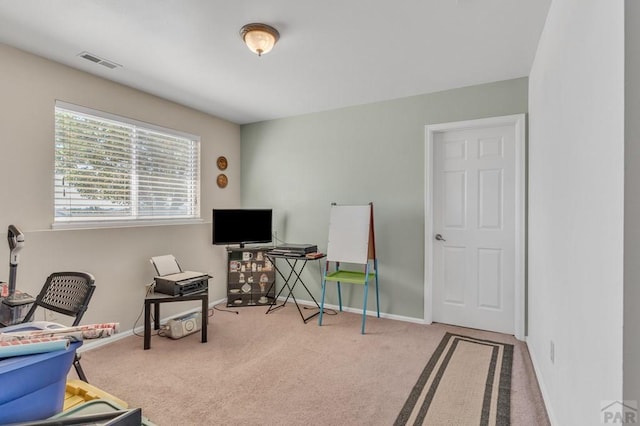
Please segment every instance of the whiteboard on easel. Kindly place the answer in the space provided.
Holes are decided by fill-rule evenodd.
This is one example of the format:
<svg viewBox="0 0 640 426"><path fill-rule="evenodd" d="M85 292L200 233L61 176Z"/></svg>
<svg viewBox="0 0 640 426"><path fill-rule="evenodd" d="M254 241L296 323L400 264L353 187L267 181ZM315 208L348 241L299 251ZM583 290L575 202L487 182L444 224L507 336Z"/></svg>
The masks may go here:
<svg viewBox="0 0 640 426"><path fill-rule="evenodd" d="M369 241L371 226L371 205L332 205L330 213L329 234L327 250L327 260L332 261L349 263L366 264L368 260L369 248Z"/></svg>

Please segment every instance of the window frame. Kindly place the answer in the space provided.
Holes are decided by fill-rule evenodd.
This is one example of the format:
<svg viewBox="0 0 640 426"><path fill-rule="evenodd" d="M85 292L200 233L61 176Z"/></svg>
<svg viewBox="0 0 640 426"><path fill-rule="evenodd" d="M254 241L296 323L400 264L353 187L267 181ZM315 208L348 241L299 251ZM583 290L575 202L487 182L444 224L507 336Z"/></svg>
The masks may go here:
<svg viewBox="0 0 640 426"><path fill-rule="evenodd" d="M201 172L202 168L201 145L201 137L196 135L168 128L122 116L82 106L59 100L56 100L54 110L54 143L53 186L53 221L51 225L52 229L77 229L112 228L172 225L197 224L205 222L201 216ZM197 168L195 175L195 202L193 206L194 212L193 217L167 218L136 218L132 216L121 217L95 218L84 217L72 218L62 218L56 217L56 181L55 174L57 149L55 145L56 141L56 126L55 121L58 108L82 115L82 114L141 128L145 130L167 134L171 136L193 140L196 144Z"/></svg>

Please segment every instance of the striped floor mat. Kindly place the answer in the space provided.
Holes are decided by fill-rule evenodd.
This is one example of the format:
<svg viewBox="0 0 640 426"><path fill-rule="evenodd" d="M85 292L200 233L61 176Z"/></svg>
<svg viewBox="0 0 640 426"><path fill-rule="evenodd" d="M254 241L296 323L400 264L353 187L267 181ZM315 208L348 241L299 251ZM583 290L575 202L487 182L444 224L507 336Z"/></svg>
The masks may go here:
<svg viewBox="0 0 640 426"><path fill-rule="evenodd" d="M395 422L395 426L406 425L494 425L505 426L510 424L510 402L511 374L513 359L513 345L473 338L461 335L446 333L438 347L425 367Z"/></svg>

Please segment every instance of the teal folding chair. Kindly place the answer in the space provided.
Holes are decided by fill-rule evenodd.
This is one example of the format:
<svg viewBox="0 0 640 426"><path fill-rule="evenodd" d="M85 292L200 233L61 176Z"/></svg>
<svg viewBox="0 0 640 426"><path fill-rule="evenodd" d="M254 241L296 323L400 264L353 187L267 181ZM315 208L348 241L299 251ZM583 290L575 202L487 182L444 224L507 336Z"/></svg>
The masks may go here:
<svg viewBox="0 0 640 426"><path fill-rule="evenodd" d="M366 314L370 280L375 282L377 317L380 318L378 275L378 264L375 249L375 244L373 220L373 206L371 202L363 206L349 206L332 204L330 218L329 238L327 252L327 257L322 280L322 293L319 317L319 325L322 325L327 282L336 282L338 291L339 311L343 310L342 304L341 283L362 285L364 289L364 295L361 333L365 335ZM335 264L335 268L332 272L331 264ZM344 264L348 265L345 269Z"/></svg>

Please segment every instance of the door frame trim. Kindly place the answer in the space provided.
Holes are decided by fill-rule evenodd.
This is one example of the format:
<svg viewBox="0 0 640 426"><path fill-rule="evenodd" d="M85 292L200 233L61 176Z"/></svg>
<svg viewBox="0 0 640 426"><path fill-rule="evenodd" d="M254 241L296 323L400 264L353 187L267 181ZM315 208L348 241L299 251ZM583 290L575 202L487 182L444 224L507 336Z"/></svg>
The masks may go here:
<svg viewBox="0 0 640 426"><path fill-rule="evenodd" d="M425 125L425 215L424 304L424 322L431 325L433 318L433 181L433 145L436 134L448 131L509 125L514 127L515 136L515 254L514 325L514 334L517 339L525 340L526 304L525 270L526 266L525 235L526 222L526 188L525 113L512 115L429 125Z"/></svg>

